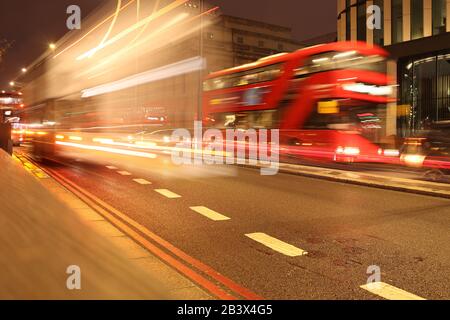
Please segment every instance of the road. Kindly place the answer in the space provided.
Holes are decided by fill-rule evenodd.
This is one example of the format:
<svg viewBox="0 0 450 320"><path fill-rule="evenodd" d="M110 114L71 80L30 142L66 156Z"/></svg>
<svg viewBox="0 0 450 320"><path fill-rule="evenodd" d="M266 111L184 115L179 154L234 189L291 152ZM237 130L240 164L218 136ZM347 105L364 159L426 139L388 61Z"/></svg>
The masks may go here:
<svg viewBox="0 0 450 320"><path fill-rule="evenodd" d="M94 195L193 257L208 265L227 277L267 299L382 299L379 295L360 288L368 280L367 267L375 265L381 269L381 281L426 299L450 299L450 200L279 173L274 176L261 176L258 170L231 166L175 166L168 157L159 156L154 159L131 159L123 156L95 157L95 162L84 159L60 159L56 162L45 162L42 167L51 169ZM284 243L274 249L269 246L254 240L256 233L263 233ZM295 256L286 255L286 250L308 253ZM194 208L201 206L211 210Z"/></svg>

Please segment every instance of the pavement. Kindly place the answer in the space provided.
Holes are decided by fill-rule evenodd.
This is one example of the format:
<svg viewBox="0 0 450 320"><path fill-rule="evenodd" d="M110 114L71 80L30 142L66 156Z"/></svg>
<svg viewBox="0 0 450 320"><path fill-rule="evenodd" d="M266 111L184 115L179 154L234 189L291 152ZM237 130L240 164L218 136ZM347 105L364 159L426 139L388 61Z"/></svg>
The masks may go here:
<svg viewBox="0 0 450 320"><path fill-rule="evenodd" d="M70 249L60 250L61 256L56 255L47 256L48 251L55 249L49 245L37 246L29 245L26 251L31 253L35 259L26 256L22 248L10 239L11 245L19 256L24 254L27 262L35 261L28 266L40 274L33 279L22 275L22 281L13 281L5 269L3 274L0 298L5 299L181 299L204 300L214 298L192 281L165 264L156 256L141 246L80 198L66 188L31 161L20 154L16 154L12 157L31 174L27 177L15 171L16 176L12 185L34 178L39 182L34 181L26 189L26 193L21 194L23 201L31 205L33 210L21 211L20 215L29 215L38 207L35 195L46 191L50 191L40 202L50 209L49 214L63 215L71 222L57 221L54 226L60 232L67 231L65 227L70 227L71 231L76 231L77 235L52 235L50 230L40 230L49 221L49 216L39 216L39 221L29 226L32 231L41 232L40 236L33 239L58 243L67 240L69 245L90 253L88 260L82 253L73 253ZM74 265L81 265L82 285L81 290L70 291L64 287L66 281L60 278L69 277L61 266L61 261L66 261L68 256ZM23 272L23 261L16 257L8 260L10 267ZM60 275L52 280L50 272L52 265L58 265ZM13 236L17 238L30 230L20 230L23 224L17 226ZM23 281L35 282L35 284L21 291ZM107 247L110 257L99 248L100 243ZM2 163L8 161L7 156L2 154ZM17 211L21 206L13 204ZM3 210L3 215L11 213ZM117 277L119 281L109 279ZM10 224L15 225L11 218ZM110 274L100 269L106 269Z"/></svg>
<svg viewBox="0 0 450 320"><path fill-rule="evenodd" d="M230 166L175 166L168 157L158 156L154 160L98 153L80 154L44 163L42 168L67 182L123 220L147 237L164 244L177 259L190 265L225 292L247 298L288 299L450 299L450 294L450 214L450 200L434 196L430 196L340 181L282 172L274 176L262 176L253 168ZM377 267L380 271L380 287L372 288L367 286L368 279ZM27 149L20 149L23 154L27 155Z"/></svg>

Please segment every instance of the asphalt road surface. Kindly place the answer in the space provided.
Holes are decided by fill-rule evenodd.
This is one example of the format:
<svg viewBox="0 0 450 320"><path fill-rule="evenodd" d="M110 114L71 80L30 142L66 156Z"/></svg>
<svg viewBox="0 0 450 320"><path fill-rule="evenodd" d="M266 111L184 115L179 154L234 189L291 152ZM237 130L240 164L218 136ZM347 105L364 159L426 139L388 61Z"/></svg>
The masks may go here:
<svg viewBox="0 0 450 320"><path fill-rule="evenodd" d="M234 281L267 299L381 299L378 295L360 288L368 279L368 266L378 266L381 271L381 281L426 299L450 299L450 200L334 182L286 174L271 176L261 176L258 170L229 166L175 166L168 157L159 156L155 159L131 159L124 156L88 157L98 161L80 160L73 157L44 164L120 211L171 243Z"/></svg>

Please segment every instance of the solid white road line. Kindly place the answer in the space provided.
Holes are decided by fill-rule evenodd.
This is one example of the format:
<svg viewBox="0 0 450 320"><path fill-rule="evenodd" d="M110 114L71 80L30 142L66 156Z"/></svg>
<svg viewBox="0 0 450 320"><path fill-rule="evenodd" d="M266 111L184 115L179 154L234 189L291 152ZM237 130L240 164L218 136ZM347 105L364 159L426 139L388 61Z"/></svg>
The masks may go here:
<svg viewBox="0 0 450 320"><path fill-rule="evenodd" d="M426 300L423 298L418 296L398 288L386 283L382 282L375 282L373 283L368 283L359 287L363 289L389 300Z"/></svg>
<svg viewBox="0 0 450 320"><path fill-rule="evenodd" d="M119 175L127 176L131 176L132 174L126 171L117 171L117 173L121 174Z"/></svg>
<svg viewBox="0 0 450 320"><path fill-rule="evenodd" d="M246 236L272 249L285 255L293 257L298 256L306 255L308 253L301 249L289 244L270 236L264 233L252 233L250 234L246 234Z"/></svg>
<svg viewBox="0 0 450 320"><path fill-rule="evenodd" d="M163 189L155 189L155 191L164 196L171 199L178 198L182 197L181 196L175 193L170 191L171 190Z"/></svg>
<svg viewBox="0 0 450 320"><path fill-rule="evenodd" d="M149 185L152 183L144 179L134 179L132 180L139 184L144 185Z"/></svg>
<svg viewBox="0 0 450 320"><path fill-rule="evenodd" d="M118 168L114 166L107 166L105 167L111 170L117 170Z"/></svg>
<svg viewBox="0 0 450 320"><path fill-rule="evenodd" d="M230 220L230 218L219 213L206 207L202 206L193 206L195 207L190 207L190 209L212 220L217 221L221 221Z"/></svg>

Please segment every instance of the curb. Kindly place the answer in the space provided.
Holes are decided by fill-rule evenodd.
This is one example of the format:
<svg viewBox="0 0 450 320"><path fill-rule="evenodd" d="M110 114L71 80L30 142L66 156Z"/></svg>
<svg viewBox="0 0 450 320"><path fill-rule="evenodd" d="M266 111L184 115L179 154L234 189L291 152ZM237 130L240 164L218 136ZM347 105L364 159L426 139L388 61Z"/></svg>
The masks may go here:
<svg viewBox="0 0 450 320"><path fill-rule="evenodd" d="M350 171L346 171L337 169L312 167L290 164L280 164L279 172L294 175L325 180L329 181L345 183L394 191L406 192L416 194L436 197L450 199L450 189L448 190L436 189L443 186L438 183L426 182L422 181L420 182L413 180L402 178L392 178L378 175L363 173L357 173ZM338 175L350 174L371 177L384 180L383 182L372 181L368 179L363 179L340 176ZM405 183L415 183L427 184L437 188L429 188L417 186L408 186L397 183L392 183L393 179ZM241 164L237 164L237 166L246 168L257 169L264 168L264 165ZM305 170L305 168L310 168L310 169L327 171L329 172L313 172Z"/></svg>

